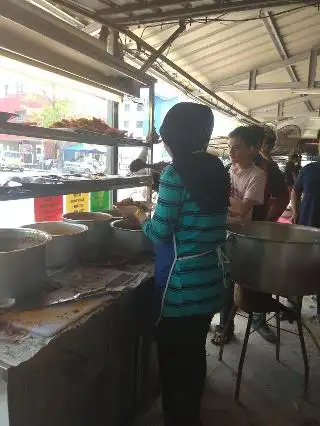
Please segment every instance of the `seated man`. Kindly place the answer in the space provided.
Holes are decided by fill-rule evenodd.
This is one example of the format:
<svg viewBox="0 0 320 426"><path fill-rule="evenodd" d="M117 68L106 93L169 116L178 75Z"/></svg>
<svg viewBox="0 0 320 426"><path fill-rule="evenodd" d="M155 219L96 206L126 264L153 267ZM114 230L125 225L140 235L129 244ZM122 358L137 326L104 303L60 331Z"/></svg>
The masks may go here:
<svg viewBox="0 0 320 426"><path fill-rule="evenodd" d="M256 154L253 162L264 171L266 175L266 182L263 205L253 207L252 221L277 221L285 210L289 202L289 193L283 176L277 164L271 159L271 150L268 158L259 152L262 146L274 147L276 136L272 129L255 125L249 126L257 141ZM265 340L272 343L276 343L276 336L266 322L266 318L265 314L255 312L253 320L253 326Z"/></svg>

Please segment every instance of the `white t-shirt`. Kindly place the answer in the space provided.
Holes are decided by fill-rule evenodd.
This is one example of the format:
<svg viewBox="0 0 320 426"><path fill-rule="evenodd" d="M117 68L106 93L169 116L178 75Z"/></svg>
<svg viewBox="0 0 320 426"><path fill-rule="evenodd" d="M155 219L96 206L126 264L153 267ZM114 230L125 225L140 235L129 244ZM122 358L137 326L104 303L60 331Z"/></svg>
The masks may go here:
<svg viewBox="0 0 320 426"><path fill-rule="evenodd" d="M260 168L254 165L249 166L248 168L242 169L236 164L231 166L229 173L231 182L231 190L230 205L235 210L239 210L240 201L245 199L254 201L255 205L259 205L263 204L266 181L266 176L264 171ZM251 209L243 220L251 220L252 214L252 209Z"/></svg>

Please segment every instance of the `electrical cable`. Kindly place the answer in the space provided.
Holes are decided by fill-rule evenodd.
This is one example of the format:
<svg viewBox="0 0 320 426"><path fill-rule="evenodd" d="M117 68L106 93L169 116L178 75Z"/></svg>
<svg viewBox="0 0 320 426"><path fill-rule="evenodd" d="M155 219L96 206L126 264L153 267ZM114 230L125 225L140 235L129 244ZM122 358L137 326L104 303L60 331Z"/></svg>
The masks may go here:
<svg viewBox="0 0 320 426"><path fill-rule="evenodd" d="M224 16L231 13L236 13L234 12L226 12L222 14L215 18L190 18L185 21L186 25L190 25L193 23L198 23L205 24L213 22L224 23L250 22L251 21L262 20L261 12L260 10L259 16L250 18L236 19L220 19ZM308 7L316 6L320 4L319 0L315 0L314 2L293 8L289 9L273 14L272 16L275 17L290 13L307 8ZM162 27L165 25L179 24L179 20L175 21L170 21L158 23L150 24L147 25L143 28L145 29L149 28ZM139 24L139 29L141 26Z"/></svg>

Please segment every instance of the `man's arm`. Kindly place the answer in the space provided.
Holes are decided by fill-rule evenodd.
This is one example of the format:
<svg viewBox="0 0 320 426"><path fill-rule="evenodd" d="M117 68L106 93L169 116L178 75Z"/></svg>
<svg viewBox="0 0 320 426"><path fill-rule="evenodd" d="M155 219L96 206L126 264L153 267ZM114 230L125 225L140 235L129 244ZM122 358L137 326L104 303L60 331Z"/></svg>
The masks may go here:
<svg viewBox="0 0 320 426"><path fill-rule="evenodd" d="M299 174L297 179L291 192L291 198L292 218L292 223L296 223L298 222L300 207L302 194L303 192L303 169L302 169Z"/></svg>
<svg viewBox="0 0 320 426"><path fill-rule="evenodd" d="M263 204L264 197L264 193L266 182L266 178L265 174L262 170L258 169L259 171L252 176L242 200L237 200L230 198L230 202L229 215L232 217L236 216L240 216L242 219L246 217L253 208L254 206Z"/></svg>
<svg viewBox="0 0 320 426"><path fill-rule="evenodd" d="M240 216L242 219L246 217L248 213L252 210L255 205L259 205L261 203L258 203L254 200L248 199L240 200L236 200L232 198L230 198L229 216L232 217L236 217Z"/></svg>
<svg viewBox="0 0 320 426"><path fill-rule="evenodd" d="M285 210L289 203L289 192L283 175L277 165L274 163L268 162L268 168L269 188L271 197L268 204L268 211L266 219L268 221L276 221L282 214Z"/></svg>
<svg viewBox="0 0 320 426"><path fill-rule="evenodd" d="M293 188L291 192L291 200L292 216L292 220L291 218L292 223L296 224L298 221L300 207L301 201L301 196L302 194L297 193L294 188Z"/></svg>

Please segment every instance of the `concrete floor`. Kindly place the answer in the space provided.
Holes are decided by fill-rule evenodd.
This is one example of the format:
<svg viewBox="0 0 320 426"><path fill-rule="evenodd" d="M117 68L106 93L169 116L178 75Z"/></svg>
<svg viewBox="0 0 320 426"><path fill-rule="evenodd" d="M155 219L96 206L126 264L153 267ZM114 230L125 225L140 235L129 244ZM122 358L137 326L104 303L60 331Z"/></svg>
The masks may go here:
<svg viewBox="0 0 320 426"><path fill-rule="evenodd" d="M233 400L233 391L246 323L244 318L237 316L236 337L234 341L225 348L223 364L217 361L218 350L210 341L211 335L208 336L207 352L208 370L207 384L203 404L203 418L204 426L311 426L320 425L320 353L306 331L305 334L306 342L310 364L310 388L308 398L303 393L303 365L298 337L292 334L282 332L281 339L281 363L277 363L275 359L275 349L273 345L266 343L256 332L250 337L243 375L240 397L241 403L237 404ZM314 319L315 311L315 302L310 298L305 298L303 312L305 322L312 331L320 344L320 324ZM141 426L162 426L161 410L159 401L143 421ZM283 322L282 327L296 332L296 326ZM213 324L218 320L214 319Z"/></svg>

